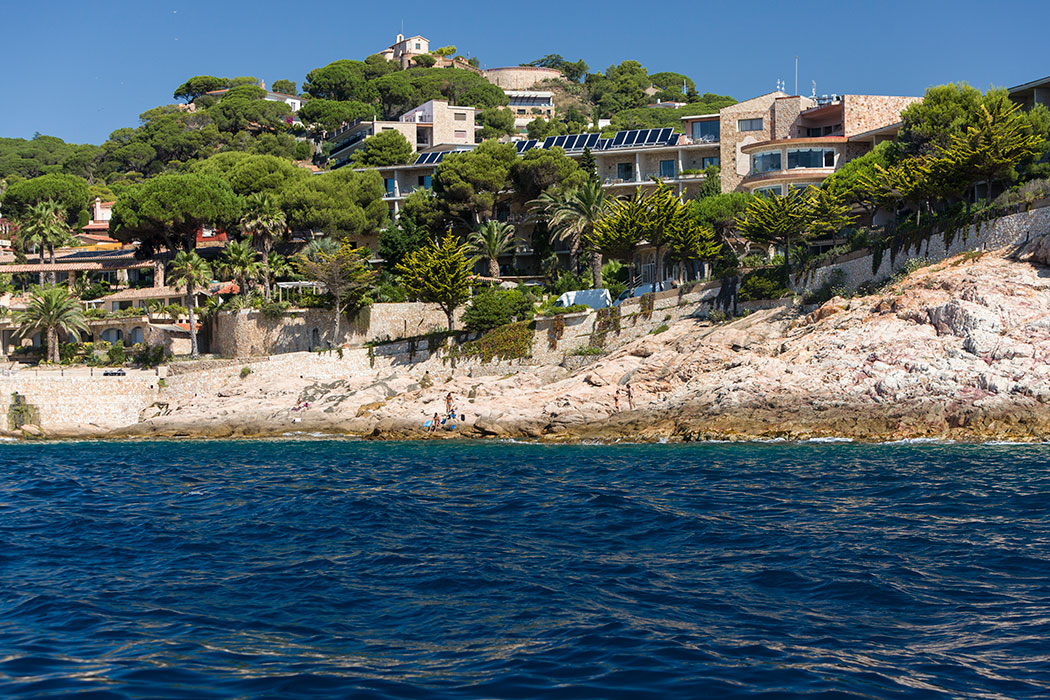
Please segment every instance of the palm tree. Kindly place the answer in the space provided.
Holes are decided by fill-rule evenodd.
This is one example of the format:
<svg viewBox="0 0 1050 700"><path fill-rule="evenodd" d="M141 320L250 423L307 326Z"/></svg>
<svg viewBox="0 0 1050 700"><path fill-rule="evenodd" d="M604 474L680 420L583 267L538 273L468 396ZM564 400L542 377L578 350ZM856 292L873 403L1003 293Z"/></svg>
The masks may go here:
<svg viewBox="0 0 1050 700"><path fill-rule="evenodd" d="M595 179L589 179L580 187L569 195L562 204L555 209L551 216L551 222L560 237L567 237L572 241L572 245L578 250L581 240L585 240L593 228L595 222L606 212L607 204L605 193L600 183ZM590 251L590 264L593 288L598 289L602 287L602 254L592 247Z"/></svg>
<svg viewBox="0 0 1050 700"><path fill-rule="evenodd" d="M37 245L42 261L46 250L49 254L51 266L55 264L55 246L66 242L69 237L69 231L64 219L64 212L58 204L51 200L47 200L30 206L23 219L22 230L25 239ZM55 274L52 270L48 276L50 284L55 284Z"/></svg>
<svg viewBox="0 0 1050 700"><path fill-rule="evenodd" d="M189 318L191 346L191 358L199 358L194 304L195 287L206 285L211 279L211 270L207 262L194 251L180 251L172 261L169 279L173 285L184 283L186 287L186 302Z"/></svg>
<svg viewBox="0 0 1050 700"><path fill-rule="evenodd" d="M328 237L313 238L299 253L308 259L312 260L318 257L322 253L330 255L335 254L339 247L338 242L332 238Z"/></svg>
<svg viewBox="0 0 1050 700"><path fill-rule="evenodd" d="M85 316L78 303L63 286L51 286L43 288L32 296L25 310L17 314L13 320L19 325L17 337L21 338L39 330L45 330L48 361L56 363L60 362L59 343L59 334L69 334L87 329Z"/></svg>
<svg viewBox="0 0 1050 700"><path fill-rule="evenodd" d="M545 190L534 200L529 203L530 212L539 219L546 221L550 231L562 241L562 238L553 223L553 217L558 210L566 204L566 198L560 194ZM570 268L574 273L578 264L579 238L574 241L570 240Z"/></svg>
<svg viewBox="0 0 1050 700"><path fill-rule="evenodd" d="M221 270L237 281L242 295L247 295L247 281L259 279L261 265L256 259L256 251L245 241L232 241L224 248L222 260L218 263Z"/></svg>
<svg viewBox="0 0 1050 700"><path fill-rule="evenodd" d="M275 284L277 279L281 277L286 277L292 274L293 270L288 260L288 258L276 252L270 252L267 258L267 268L266 272L269 276L267 282L268 288Z"/></svg>
<svg viewBox="0 0 1050 700"><path fill-rule="evenodd" d="M468 237L468 242L474 254L488 259L489 276L499 279L500 275L498 257L513 249L515 230L512 224L491 220L482 223L478 229L470 233Z"/></svg>
<svg viewBox="0 0 1050 700"><path fill-rule="evenodd" d="M242 230L261 248L263 255L264 279L264 294L267 301L271 300L271 273L269 268L271 247L274 240L284 234L288 228L285 214L278 205L276 199L269 193L253 193L247 197L247 210L241 221Z"/></svg>

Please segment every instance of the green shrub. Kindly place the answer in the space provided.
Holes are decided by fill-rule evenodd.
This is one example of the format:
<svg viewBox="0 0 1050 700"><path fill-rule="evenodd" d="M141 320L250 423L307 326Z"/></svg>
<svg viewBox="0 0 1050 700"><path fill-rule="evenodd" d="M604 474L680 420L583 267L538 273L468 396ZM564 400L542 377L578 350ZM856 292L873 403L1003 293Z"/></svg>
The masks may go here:
<svg viewBox="0 0 1050 700"><path fill-rule="evenodd" d="M247 366L243 366L240 371L240 378L243 379L253 373L253 370Z"/></svg>
<svg viewBox="0 0 1050 700"><path fill-rule="evenodd" d="M121 366L126 362L127 358L123 340L118 340L110 346L107 351L107 356L108 364Z"/></svg>
<svg viewBox="0 0 1050 700"><path fill-rule="evenodd" d="M480 358L483 363L487 363L494 359L503 360L518 359L531 356L534 334L531 322L520 322L503 326L489 331L475 341L470 341L461 345L455 354L464 357L476 356Z"/></svg>
<svg viewBox="0 0 1050 700"><path fill-rule="evenodd" d="M663 333L669 329L669 327L667 324L663 324L658 327L650 331L649 334L652 335Z"/></svg>
<svg viewBox="0 0 1050 700"><path fill-rule="evenodd" d="M533 316L533 303L527 296L518 290L486 289L473 297L463 313L462 322L467 331L482 332L513 322L528 320Z"/></svg>
<svg viewBox="0 0 1050 700"><path fill-rule="evenodd" d="M538 311L538 315L545 316L554 316L588 311L590 307L583 304L575 304L568 306L554 306L552 301L548 301L543 304Z"/></svg>
<svg viewBox="0 0 1050 700"><path fill-rule="evenodd" d="M594 356L602 354L603 348L589 345L577 348L569 353L570 356Z"/></svg>
<svg viewBox="0 0 1050 700"><path fill-rule="evenodd" d="M738 290L738 300L742 302L771 299L778 299L791 293L788 287L788 272L785 266L781 265L776 267L756 269L744 275Z"/></svg>
<svg viewBox="0 0 1050 700"><path fill-rule="evenodd" d="M134 347L133 361L142 368L152 368L162 364L168 359L167 354L162 346L158 345L150 346L143 344L139 344Z"/></svg>
<svg viewBox="0 0 1050 700"><path fill-rule="evenodd" d="M846 277L845 273L840 267L831 272L826 281L816 290L804 296L804 303L809 304L822 304L836 296L847 298L851 296L849 290L845 287Z"/></svg>
<svg viewBox="0 0 1050 700"><path fill-rule="evenodd" d="M285 312L291 307L291 303L287 301L283 301L271 300L271 301L262 303L260 307L261 314L264 318L271 319L278 319L282 318Z"/></svg>

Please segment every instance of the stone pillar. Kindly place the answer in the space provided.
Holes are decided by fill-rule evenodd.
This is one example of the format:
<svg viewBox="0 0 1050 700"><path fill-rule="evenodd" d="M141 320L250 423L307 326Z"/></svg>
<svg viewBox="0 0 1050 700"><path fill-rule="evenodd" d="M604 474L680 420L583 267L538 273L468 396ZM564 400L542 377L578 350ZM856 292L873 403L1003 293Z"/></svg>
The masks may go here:
<svg viewBox="0 0 1050 700"><path fill-rule="evenodd" d="M158 260L153 263L154 274L153 287L158 288L165 286L165 271L163 261Z"/></svg>
<svg viewBox="0 0 1050 700"><path fill-rule="evenodd" d="M635 181L640 183L643 179L641 169L640 153L635 153Z"/></svg>
<svg viewBox="0 0 1050 700"><path fill-rule="evenodd" d="M129 286L128 270L125 268L121 268L116 270L116 277L118 285Z"/></svg>
<svg viewBox="0 0 1050 700"><path fill-rule="evenodd" d="M75 272L70 270L67 274L67 283L70 290L72 290L74 286L75 280Z"/></svg>

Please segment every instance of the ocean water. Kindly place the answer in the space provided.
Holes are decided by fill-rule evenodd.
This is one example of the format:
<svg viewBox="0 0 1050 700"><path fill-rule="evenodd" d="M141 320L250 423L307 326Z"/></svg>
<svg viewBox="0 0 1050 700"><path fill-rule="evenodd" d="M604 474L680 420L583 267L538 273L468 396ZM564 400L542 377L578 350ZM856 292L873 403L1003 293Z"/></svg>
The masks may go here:
<svg viewBox="0 0 1050 700"><path fill-rule="evenodd" d="M0 444L0 697L351 698L1014 698L1050 696L1050 446L999 445L724 444L623 446L557 446L497 443L395 443L290 439L286 441Z"/></svg>

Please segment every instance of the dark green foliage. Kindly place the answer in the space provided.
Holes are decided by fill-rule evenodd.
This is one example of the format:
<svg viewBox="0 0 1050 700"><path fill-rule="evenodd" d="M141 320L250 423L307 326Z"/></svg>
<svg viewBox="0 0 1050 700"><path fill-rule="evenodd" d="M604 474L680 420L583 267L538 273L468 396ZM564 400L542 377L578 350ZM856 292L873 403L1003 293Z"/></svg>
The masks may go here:
<svg viewBox="0 0 1050 700"><path fill-rule="evenodd" d="M228 90L215 105L207 111L220 131L234 133L251 128L256 129L283 130L292 113L290 107L285 103L264 100L266 92L257 86L245 84Z"/></svg>
<svg viewBox="0 0 1050 700"><path fill-rule="evenodd" d="M533 303L527 296L517 290L489 289L475 295L464 311L462 321L465 328L471 331L484 331L516 321L522 321L530 319L533 313Z"/></svg>
<svg viewBox="0 0 1050 700"><path fill-rule="evenodd" d="M578 82L589 70L589 66L581 59L575 62L571 62L565 59L559 54L550 54L542 58L522 65L529 66L551 68L561 71L567 79L574 82Z"/></svg>
<svg viewBox="0 0 1050 700"><path fill-rule="evenodd" d="M481 139L492 139L511 134L515 132L514 115L510 110L501 108L490 108L482 111L479 115L479 123L483 127L480 132Z"/></svg>
<svg viewBox="0 0 1050 700"><path fill-rule="evenodd" d="M298 167L286 159L267 155L256 155L231 151L218 154L193 165L192 171L203 175L217 177L227 182L236 194L243 196L260 192L277 193L286 188L293 182L311 177L308 171Z"/></svg>
<svg viewBox="0 0 1050 700"><path fill-rule="evenodd" d="M309 143L304 141L296 142L296 145L293 151L293 156L295 160L306 160L310 158L312 154L312 149Z"/></svg>
<svg viewBox="0 0 1050 700"><path fill-rule="evenodd" d="M149 257L162 248L170 250L190 250L194 248L197 230L203 226L233 226L241 215L241 203L227 183L215 177L193 173L161 175L123 193L115 202L110 227L111 235L119 240L130 242L136 240L140 241L140 253Z"/></svg>
<svg viewBox="0 0 1050 700"><path fill-rule="evenodd" d="M291 231L323 232L335 238L364 236L377 234L388 222L388 208L381 199L384 191L381 177L374 171L358 173L346 167L332 172L298 179L282 190L279 197Z"/></svg>
<svg viewBox="0 0 1050 700"><path fill-rule="evenodd" d="M295 82L287 79L281 79L273 82L271 89L273 92L290 95L297 95L297 87Z"/></svg>
<svg viewBox="0 0 1050 700"><path fill-rule="evenodd" d="M587 178L587 174L573 159L566 156L563 149L556 147L549 149L532 149L511 166L510 177L516 194L524 201L534 200L542 192L556 186L560 192L572 190L581 185Z"/></svg>
<svg viewBox="0 0 1050 700"><path fill-rule="evenodd" d="M13 176L31 178L50 173L65 173L85 177L91 174L98 151L98 146L70 144L57 137L38 135L29 140L18 138L0 138L0 178L9 178L9 184L13 184Z"/></svg>
<svg viewBox="0 0 1050 700"><path fill-rule="evenodd" d="M374 104L357 101L339 101L324 99L312 99L305 102L300 109L298 115L303 121L328 131L335 131L344 123L348 123L358 119L372 118L377 115L378 111Z"/></svg>
<svg viewBox="0 0 1050 700"><path fill-rule="evenodd" d="M109 365L117 366L121 366L125 364L127 360L127 356L123 341L124 340L118 340L107 349L107 360Z"/></svg>
<svg viewBox="0 0 1050 700"><path fill-rule="evenodd" d="M458 349L458 354L463 357L479 357L483 363L488 363L494 359L502 361L525 358L531 356L534 334L531 322L520 322L495 328L476 340L462 344Z"/></svg>
<svg viewBox="0 0 1050 700"><path fill-rule="evenodd" d="M771 299L778 299L791 293L788 287L788 270L784 265L774 267L759 268L745 274L741 281L738 291L738 300L742 302Z"/></svg>
<svg viewBox="0 0 1050 700"><path fill-rule="evenodd" d="M53 201L65 214L65 220L71 228L78 223L81 212L87 209L90 192L87 183L81 178L66 174L52 173L31 179L18 182L9 186L3 195L3 214L9 218L18 219L25 215L31 206L47 201Z"/></svg>
<svg viewBox="0 0 1050 700"><path fill-rule="evenodd" d="M495 205L501 193L509 188L511 168L519 161L513 144L503 144L493 141L486 141L471 152L453 153L445 157L439 165L432 180L435 192L450 216L465 222L479 223L484 219L492 218Z"/></svg>
<svg viewBox="0 0 1050 700"><path fill-rule="evenodd" d="M378 251L379 255L384 261L384 267L388 270L392 270L401 263L405 256L424 246L431 237L429 231L425 228L420 226L410 217L400 216L397 221L391 224L380 233Z"/></svg>
<svg viewBox="0 0 1050 700"><path fill-rule="evenodd" d="M413 148L400 132L392 129L369 137L365 139L360 149L355 152L352 158L352 162L355 167L377 167L409 163L414 157Z"/></svg>
<svg viewBox="0 0 1050 700"><path fill-rule="evenodd" d="M187 102L191 102L209 92L231 87L232 82L227 78L223 78L204 75L206 76L196 76L189 79L175 90L173 94L174 99L184 100Z"/></svg>

